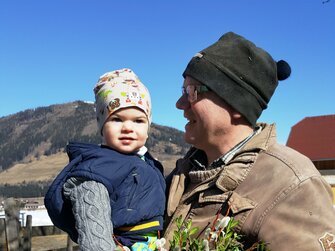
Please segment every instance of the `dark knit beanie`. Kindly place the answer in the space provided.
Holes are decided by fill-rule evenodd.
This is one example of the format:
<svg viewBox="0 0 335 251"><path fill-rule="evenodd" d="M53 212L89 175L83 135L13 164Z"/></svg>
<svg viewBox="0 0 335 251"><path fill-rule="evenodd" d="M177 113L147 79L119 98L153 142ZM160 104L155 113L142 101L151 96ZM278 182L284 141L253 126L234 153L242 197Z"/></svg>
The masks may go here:
<svg viewBox="0 0 335 251"><path fill-rule="evenodd" d="M238 35L232 32L228 32L221 37L218 41L195 55L188 64L183 74L184 77L189 76L197 80L208 87L219 96L228 104L245 117L253 127L264 109L265 109L278 84L278 80L283 80L289 77L291 70L289 64L282 60L277 63L267 52L260 48L256 47L253 43Z"/></svg>

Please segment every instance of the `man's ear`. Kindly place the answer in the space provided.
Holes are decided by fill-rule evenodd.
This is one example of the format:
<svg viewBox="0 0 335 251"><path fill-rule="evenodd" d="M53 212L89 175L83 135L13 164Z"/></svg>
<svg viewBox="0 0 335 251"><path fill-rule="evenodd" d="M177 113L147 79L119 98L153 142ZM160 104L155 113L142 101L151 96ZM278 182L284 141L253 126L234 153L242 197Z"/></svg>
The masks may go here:
<svg viewBox="0 0 335 251"><path fill-rule="evenodd" d="M235 119L240 119L244 117L239 113L235 111L233 112L232 113L232 118Z"/></svg>
<svg viewBox="0 0 335 251"><path fill-rule="evenodd" d="M238 125L236 124L251 126L250 124L244 116L240 113L236 111L234 111L231 113L232 123Z"/></svg>

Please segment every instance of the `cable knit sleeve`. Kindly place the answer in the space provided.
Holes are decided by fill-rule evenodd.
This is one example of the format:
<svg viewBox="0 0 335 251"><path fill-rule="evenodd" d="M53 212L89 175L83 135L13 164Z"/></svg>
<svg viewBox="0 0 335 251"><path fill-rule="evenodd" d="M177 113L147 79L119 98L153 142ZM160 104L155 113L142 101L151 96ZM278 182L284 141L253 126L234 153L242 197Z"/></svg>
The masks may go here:
<svg viewBox="0 0 335 251"><path fill-rule="evenodd" d="M65 197L71 201L76 222L76 228L78 232L78 243L80 247L80 250L87 251L95 250L100 251L108 250L109 251L115 249L115 244L112 237L113 231L113 225L111 219L111 210L108 192L104 185L95 181L72 177L66 181L63 187Z"/></svg>

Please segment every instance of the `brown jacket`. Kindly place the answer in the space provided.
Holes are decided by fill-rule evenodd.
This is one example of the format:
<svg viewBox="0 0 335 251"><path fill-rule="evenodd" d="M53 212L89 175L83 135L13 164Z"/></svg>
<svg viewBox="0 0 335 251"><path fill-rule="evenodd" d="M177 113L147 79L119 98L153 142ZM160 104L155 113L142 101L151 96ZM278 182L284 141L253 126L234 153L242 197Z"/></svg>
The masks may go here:
<svg viewBox="0 0 335 251"><path fill-rule="evenodd" d="M168 223L165 233L165 237L169 242L175 229L174 219L180 215L185 219L192 219L193 225L200 227L200 233L213 223L217 212L223 204L227 209L230 205L230 211L236 220L240 220L237 228L246 238L246 243L252 243L258 240L264 241L272 251L287 250L303 251L310 250L335 250L335 211L332 204L332 193L330 187L322 177L309 159L292 149L276 143L275 126L262 124L263 130L255 136L217 173L198 183L190 182L188 173L192 167L191 157L196 150L191 151L182 159L177 162L177 168L170 174L171 182L167 207Z"/></svg>

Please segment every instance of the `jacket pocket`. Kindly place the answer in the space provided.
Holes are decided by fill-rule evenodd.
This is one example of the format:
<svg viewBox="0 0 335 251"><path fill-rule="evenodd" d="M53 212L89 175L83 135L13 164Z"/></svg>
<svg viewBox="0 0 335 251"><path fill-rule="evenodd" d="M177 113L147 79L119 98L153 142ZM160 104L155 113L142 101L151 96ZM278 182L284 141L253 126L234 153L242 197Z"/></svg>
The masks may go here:
<svg viewBox="0 0 335 251"><path fill-rule="evenodd" d="M130 191L128 197L128 201L127 210L134 210L136 208L136 204L141 202L136 201L136 194L138 189L139 181L139 177L138 173L133 172L131 175L132 175L132 182Z"/></svg>
<svg viewBox="0 0 335 251"><path fill-rule="evenodd" d="M199 194L199 203L221 203L222 208L227 208L223 211L225 212L230 208L231 215L237 218L239 222L235 229L240 230L249 214L257 205L257 203L247 198L240 195L234 191L230 191L223 193L217 193L220 192L216 189L208 190L203 192ZM223 206L228 204L228 206L226 207Z"/></svg>
<svg viewBox="0 0 335 251"><path fill-rule="evenodd" d="M248 211L253 209L256 207L257 203L245 197L243 197L237 193L233 191L230 197L229 198L228 203L231 209L234 214L237 214L244 211Z"/></svg>

